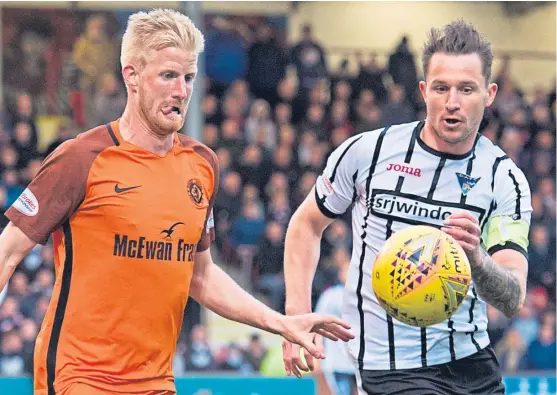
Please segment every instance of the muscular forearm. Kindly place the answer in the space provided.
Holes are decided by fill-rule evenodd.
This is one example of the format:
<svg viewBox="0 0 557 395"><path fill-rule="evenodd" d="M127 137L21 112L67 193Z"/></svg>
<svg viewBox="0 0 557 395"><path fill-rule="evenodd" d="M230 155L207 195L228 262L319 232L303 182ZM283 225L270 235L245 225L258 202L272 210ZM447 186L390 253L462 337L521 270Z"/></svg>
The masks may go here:
<svg viewBox="0 0 557 395"><path fill-rule="evenodd" d="M37 244L30 239L18 228L12 223L11 221L0 234L0 292L3 290L18 265L28 253Z"/></svg>
<svg viewBox="0 0 557 395"><path fill-rule="evenodd" d="M478 294L488 303L502 312L508 317L515 315L521 308L525 299L526 287L525 281L521 280L521 276L512 269L499 265L483 250L481 250L481 262L477 265L472 267L472 277Z"/></svg>
<svg viewBox="0 0 557 395"><path fill-rule="evenodd" d="M321 232L313 228L309 222L300 217L294 216L289 226L285 243L285 255L284 268L286 287L286 314L302 314L311 312L311 293L313 280L319 259L320 253Z"/></svg>
<svg viewBox="0 0 557 395"><path fill-rule="evenodd" d="M194 277L191 284L190 291L190 295L202 305L225 318L265 330L272 333L279 333L280 327L280 314L272 310L244 290L218 266L214 264L208 264L202 276Z"/></svg>
<svg viewBox="0 0 557 395"><path fill-rule="evenodd" d="M16 266L13 264L6 263L6 259L2 259L2 257L0 257L1 262L0 263L0 292L2 291L8 282L8 281L11 277L14 271Z"/></svg>

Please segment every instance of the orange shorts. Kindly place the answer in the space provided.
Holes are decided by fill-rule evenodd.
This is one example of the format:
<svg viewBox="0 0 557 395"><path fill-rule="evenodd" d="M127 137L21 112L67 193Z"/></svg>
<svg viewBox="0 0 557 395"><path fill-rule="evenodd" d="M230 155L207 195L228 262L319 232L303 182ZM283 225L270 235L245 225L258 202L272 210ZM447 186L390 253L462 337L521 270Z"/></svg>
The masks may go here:
<svg viewBox="0 0 557 395"><path fill-rule="evenodd" d="M117 392L113 392L101 389L87 384L80 383L76 383L71 385L57 395L123 395L123 393ZM176 393L174 392L163 390L164 391L149 390L144 392L133 392L128 395L176 395Z"/></svg>

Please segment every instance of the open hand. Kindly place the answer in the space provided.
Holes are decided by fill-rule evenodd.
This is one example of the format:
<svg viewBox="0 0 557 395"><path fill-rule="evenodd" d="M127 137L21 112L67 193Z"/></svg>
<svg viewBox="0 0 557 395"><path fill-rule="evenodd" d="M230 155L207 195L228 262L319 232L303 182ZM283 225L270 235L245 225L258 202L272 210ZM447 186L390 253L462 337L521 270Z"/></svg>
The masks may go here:
<svg viewBox="0 0 557 395"><path fill-rule="evenodd" d="M288 375L294 374L298 377L301 377L300 369L304 371L313 370L314 366L313 362L313 358L321 359L325 358L323 345L319 335L334 341L340 340L347 341L355 337L347 330L351 328L346 322L335 316L312 313L310 314L284 317L284 331L281 333L286 340L283 343L283 358L285 365L285 369ZM304 354L308 366L300 359L299 346L301 346L305 349Z"/></svg>

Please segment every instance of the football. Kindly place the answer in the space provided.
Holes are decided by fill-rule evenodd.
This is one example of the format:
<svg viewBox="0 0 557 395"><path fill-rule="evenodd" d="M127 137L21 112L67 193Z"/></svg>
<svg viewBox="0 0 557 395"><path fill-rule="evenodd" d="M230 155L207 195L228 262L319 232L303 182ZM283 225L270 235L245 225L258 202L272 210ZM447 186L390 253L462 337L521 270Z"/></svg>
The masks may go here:
<svg viewBox="0 0 557 395"><path fill-rule="evenodd" d="M471 271L468 259L463 249L453 237L436 228L422 225L411 226L393 234L386 242L378 254L374 263L372 275L372 286L379 303L391 317L412 326L424 327L436 324L446 320L458 309L467 294L471 281Z"/></svg>

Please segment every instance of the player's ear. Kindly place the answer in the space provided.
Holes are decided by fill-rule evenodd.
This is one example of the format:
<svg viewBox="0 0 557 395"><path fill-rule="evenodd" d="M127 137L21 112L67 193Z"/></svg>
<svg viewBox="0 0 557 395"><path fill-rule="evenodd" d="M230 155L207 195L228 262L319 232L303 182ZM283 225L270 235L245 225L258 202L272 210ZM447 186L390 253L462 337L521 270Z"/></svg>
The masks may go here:
<svg viewBox="0 0 557 395"><path fill-rule="evenodd" d="M419 88L421 93L424 100L425 102L426 100L426 82L424 81L420 81L419 84Z"/></svg>
<svg viewBox="0 0 557 395"><path fill-rule="evenodd" d="M487 88L487 93L485 101L485 107L489 107L493 102L496 96L496 94L498 90L498 85L495 83L490 83Z"/></svg>
<svg viewBox="0 0 557 395"><path fill-rule="evenodd" d="M133 92L137 91L138 83L138 77L139 77L136 69L133 65L129 64L122 69L122 73L124 81L127 87Z"/></svg>

